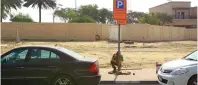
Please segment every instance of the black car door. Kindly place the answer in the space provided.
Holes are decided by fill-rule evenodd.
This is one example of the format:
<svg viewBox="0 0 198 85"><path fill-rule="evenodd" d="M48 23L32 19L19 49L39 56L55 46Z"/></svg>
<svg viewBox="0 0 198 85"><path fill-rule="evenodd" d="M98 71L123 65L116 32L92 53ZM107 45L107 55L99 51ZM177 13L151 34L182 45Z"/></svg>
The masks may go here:
<svg viewBox="0 0 198 85"><path fill-rule="evenodd" d="M22 81L24 81L24 63L26 59L26 57L28 54L29 53L27 48L17 48L19 49L15 49L10 51L6 53L1 56L1 77L2 83L18 83ZM15 82L12 82L13 81Z"/></svg>
<svg viewBox="0 0 198 85"><path fill-rule="evenodd" d="M28 59L26 64L25 65L25 78L32 81L33 82L37 81L41 81L49 79L51 76L55 75L58 70L58 66L57 65L59 64L60 60L59 56L56 53L49 49L45 48L41 48L37 47L38 48L31 48L30 51L31 51L30 54L29 59Z"/></svg>

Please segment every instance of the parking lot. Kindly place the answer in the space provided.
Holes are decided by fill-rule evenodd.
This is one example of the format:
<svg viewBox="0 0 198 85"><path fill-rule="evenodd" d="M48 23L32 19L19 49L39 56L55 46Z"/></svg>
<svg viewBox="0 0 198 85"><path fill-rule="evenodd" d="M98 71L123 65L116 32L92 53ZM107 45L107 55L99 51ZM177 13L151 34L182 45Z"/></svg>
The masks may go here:
<svg viewBox="0 0 198 85"><path fill-rule="evenodd" d="M173 42L168 42L144 43L136 42L133 44L131 44L121 43L121 52L124 57L123 68L131 69L136 68L154 68L155 70L155 64L156 62L163 63L167 61L176 59L184 57L187 54L196 49L197 45L196 46L197 42L195 41L171 41ZM48 42L27 41L23 41L19 43L17 43L10 41L2 41L1 44L1 52L3 53L15 47L23 45L56 45L67 48L76 52L82 55L87 57L91 57L98 58L99 60L100 68L107 68L111 67L109 62L110 62L112 56L117 50L117 43L107 42L107 41L87 42L52 42L46 41Z"/></svg>
<svg viewBox="0 0 198 85"><path fill-rule="evenodd" d="M135 42L134 44L130 44L122 43L121 46L121 51L124 56L123 71L126 72L130 72L133 74L129 75L123 75L115 76L117 75L108 74L109 71L112 71L112 67L111 69L109 62L114 52L115 53L117 49L117 43L108 42L104 41L94 42L37 42L23 41L19 43L17 43L9 41L3 41L1 45L1 52L3 53L13 48L24 45L55 45L67 48L72 50L82 55L87 57L87 56L91 57L98 58L100 69L100 73L102 76L101 81L99 85L158 85L157 78L155 71L156 70L155 65L156 62L162 63L179 58L183 57L192 51L196 49L196 41L185 41L165 42L149 43L145 43Z"/></svg>

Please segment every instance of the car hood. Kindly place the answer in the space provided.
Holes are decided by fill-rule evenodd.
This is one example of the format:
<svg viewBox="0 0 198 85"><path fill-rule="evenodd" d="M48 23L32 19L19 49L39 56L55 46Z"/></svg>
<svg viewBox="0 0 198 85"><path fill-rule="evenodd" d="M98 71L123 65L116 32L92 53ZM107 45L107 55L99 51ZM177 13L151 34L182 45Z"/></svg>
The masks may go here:
<svg viewBox="0 0 198 85"><path fill-rule="evenodd" d="M163 69L173 69L171 70L175 69L187 66L196 65L198 64L198 62L196 61L186 60L182 59L178 59L176 60L170 61L166 63L165 62L162 66Z"/></svg>

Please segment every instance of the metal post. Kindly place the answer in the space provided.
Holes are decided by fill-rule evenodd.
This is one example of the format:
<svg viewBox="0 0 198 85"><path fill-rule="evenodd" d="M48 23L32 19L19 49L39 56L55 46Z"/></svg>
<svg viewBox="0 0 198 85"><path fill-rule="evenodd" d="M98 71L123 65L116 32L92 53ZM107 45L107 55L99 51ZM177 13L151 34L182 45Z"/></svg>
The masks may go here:
<svg viewBox="0 0 198 85"><path fill-rule="evenodd" d="M118 26L118 54L117 59L118 67L118 71L120 71L120 23Z"/></svg>
<svg viewBox="0 0 198 85"><path fill-rule="evenodd" d="M177 13L175 8L175 18L173 19L177 19Z"/></svg>
<svg viewBox="0 0 198 85"><path fill-rule="evenodd" d="M19 32L18 31L18 27L17 29L16 38L16 42L19 43L20 41Z"/></svg>
<svg viewBox="0 0 198 85"><path fill-rule="evenodd" d="M55 21L55 14L53 14L53 24Z"/></svg>
<svg viewBox="0 0 198 85"><path fill-rule="evenodd" d="M77 0L75 0L75 10L77 10Z"/></svg>

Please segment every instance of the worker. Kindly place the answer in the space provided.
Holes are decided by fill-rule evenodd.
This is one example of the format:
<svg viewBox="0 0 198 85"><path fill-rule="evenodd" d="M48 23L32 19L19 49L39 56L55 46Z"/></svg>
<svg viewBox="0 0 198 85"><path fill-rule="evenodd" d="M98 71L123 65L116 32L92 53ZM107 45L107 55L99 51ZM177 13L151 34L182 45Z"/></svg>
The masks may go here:
<svg viewBox="0 0 198 85"><path fill-rule="evenodd" d="M119 62L118 64L117 58L117 56L120 54L118 52L116 53L112 56L112 58L110 62L113 69L113 71L109 72L110 74L115 73L116 73L116 66L118 66L119 63L120 65L120 68L121 68L123 60L124 60L122 55L121 54L120 52L121 57L120 55L119 59L120 57L120 63ZM120 71L120 69L118 69L119 73Z"/></svg>

